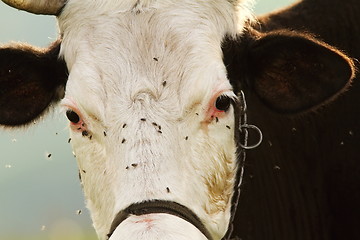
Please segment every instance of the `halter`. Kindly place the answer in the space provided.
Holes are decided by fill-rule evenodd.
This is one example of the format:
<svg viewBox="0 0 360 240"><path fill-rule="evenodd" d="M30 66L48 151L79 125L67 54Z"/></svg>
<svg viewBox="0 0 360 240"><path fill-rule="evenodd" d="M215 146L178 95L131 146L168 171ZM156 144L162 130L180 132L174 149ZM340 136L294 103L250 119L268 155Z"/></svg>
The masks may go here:
<svg viewBox="0 0 360 240"><path fill-rule="evenodd" d="M256 126L247 123L247 105L244 92L242 90L238 96L239 100L237 105L239 105L240 113L238 117L238 126L239 132L237 134L239 140L238 145L239 156L238 160L239 168L237 172L233 198L232 197L231 214L228 229L222 240L229 240L233 231L233 222L238 204L240 195L240 188L244 171L244 166L246 155L246 150L254 149L261 144L263 137L261 130ZM141 216L142 215L156 213L164 213L173 215L181 218L190 223L206 236L207 240L213 240L212 236L195 213L194 213L188 208L178 203L170 201L160 200L152 200L133 204L118 213L112 223L107 239L109 239L118 226L131 215ZM248 145L249 130L254 130L258 133L259 137L258 141L252 145Z"/></svg>
<svg viewBox="0 0 360 240"><path fill-rule="evenodd" d="M188 208L178 203L172 201L158 200L152 200L133 204L118 213L113 222L109 234L107 235L108 239L109 239L117 227L125 220L131 215L141 216L142 215L156 213L164 213L176 216L185 220L190 223L206 236L206 239L213 240L212 236L198 217L195 213L194 213Z"/></svg>

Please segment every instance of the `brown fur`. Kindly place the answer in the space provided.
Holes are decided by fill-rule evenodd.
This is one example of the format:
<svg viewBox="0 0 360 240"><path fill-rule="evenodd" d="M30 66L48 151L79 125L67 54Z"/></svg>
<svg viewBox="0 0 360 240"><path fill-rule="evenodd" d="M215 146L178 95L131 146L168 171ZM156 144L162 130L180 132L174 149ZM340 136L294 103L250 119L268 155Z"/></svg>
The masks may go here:
<svg viewBox="0 0 360 240"><path fill-rule="evenodd" d="M29 123L41 116L48 109L49 105L57 101L62 98L67 77L67 72L65 64L62 60L58 59L58 55L61 41L57 41L48 48L44 49L31 46L24 44L12 44L9 46L2 46L0 49L0 98L0 125L13 126Z"/></svg>
<svg viewBox="0 0 360 240"><path fill-rule="evenodd" d="M264 142L258 149L248 152L240 202L236 216L233 236L237 236L245 240L292 240L296 239L307 240L329 240L358 239L360 234L360 165L359 161L360 137L360 110L358 106L360 94L360 81L358 77L353 80L352 85L342 96L313 113L292 116L275 113L265 106L253 91L247 90L249 120L261 128L264 135ZM288 8L260 17L260 24L255 26L262 34L273 31L288 29L310 33L330 44L339 48L355 59L360 59L360 2L356 0L304 0Z"/></svg>

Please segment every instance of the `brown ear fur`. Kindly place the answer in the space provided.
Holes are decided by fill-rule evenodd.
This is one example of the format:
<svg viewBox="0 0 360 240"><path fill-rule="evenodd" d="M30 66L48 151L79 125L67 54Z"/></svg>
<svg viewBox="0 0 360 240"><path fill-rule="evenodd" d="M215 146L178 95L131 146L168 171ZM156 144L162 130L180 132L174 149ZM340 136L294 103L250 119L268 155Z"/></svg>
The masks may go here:
<svg viewBox="0 0 360 240"><path fill-rule="evenodd" d="M237 60L238 64L243 64L241 71L236 74L239 79L246 75L247 83L267 106L276 111L284 113L296 113L314 108L335 97L345 88L349 86L355 74L355 69L353 61L340 51L307 35L288 31L278 31L250 37L245 40L246 50L242 48L238 48L236 54L243 54L245 59L241 60ZM234 62L232 68L235 68ZM231 75L232 69L229 69Z"/></svg>
<svg viewBox="0 0 360 240"><path fill-rule="evenodd" d="M348 86L350 82L354 77L354 64L346 55L335 49L306 35L276 32L268 34L258 40L252 47L250 59L250 66L256 66L256 68L252 68L253 83L254 89L261 99L272 108L281 112L296 112L311 108L337 95L344 87Z"/></svg>
<svg viewBox="0 0 360 240"><path fill-rule="evenodd" d="M56 102L62 97L63 91L67 77L67 70L64 62L58 59L60 44L59 40L46 49L42 49L23 44L14 44L0 48L0 125L14 126L27 124L41 115L49 106L52 102Z"/></svg>

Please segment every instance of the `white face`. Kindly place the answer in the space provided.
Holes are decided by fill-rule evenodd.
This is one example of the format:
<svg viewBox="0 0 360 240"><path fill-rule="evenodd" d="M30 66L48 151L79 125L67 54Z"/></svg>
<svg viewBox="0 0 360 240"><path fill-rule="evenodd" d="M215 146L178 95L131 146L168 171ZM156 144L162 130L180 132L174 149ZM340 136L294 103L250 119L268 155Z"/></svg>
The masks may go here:
<svg viewBox="0 0 360 240"><path fill-rule="evenodd" d="M80 118L77 123L71 123L71 135L73 148L78 161L79 169L85 194L95 227L100 238L105 239L115 215L130 204L153 199L174 201L187 207L199 217L214 239L220 239L225 234L229 222L231 201L236 172L236 145L234 137L234 110L232 106L223 110L216 103L220 96L229 99L235 96L226 75L225 67L222 61L221 41L226 34L234 35L243 27L243 23L250 15L241 2L239 6L234 6L234 1L223 1L213 0L196 2L187 0L139 1L134 0L112 1L80 1L70 0L58 20L63 39L61 53L67 63L70 72L63 104L65 109L75 111ZM140 216L131 216L118 226L111 239L140 239L144 235L148 239L206 239L192 224L174 216L163 214L151 214ZM245 10L237 16L237 10Z"/></svg>

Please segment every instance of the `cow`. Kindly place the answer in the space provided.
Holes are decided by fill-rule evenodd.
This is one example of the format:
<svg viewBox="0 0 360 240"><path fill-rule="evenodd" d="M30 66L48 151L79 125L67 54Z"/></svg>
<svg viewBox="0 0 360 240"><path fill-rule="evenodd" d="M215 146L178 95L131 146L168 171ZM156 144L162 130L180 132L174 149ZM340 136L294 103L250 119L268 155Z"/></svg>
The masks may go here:
<svg viewBox="0 0 360 240"><path fill-rule="evenodd" d="M27 126L59 103L69 121L71 143L77 158L80 179L95 229L100 239L228 239L236 236L249 225L240 223L249 216L242 205L246 206L249 181L246 176L243 193L244 199L237 204L245 154L248 140L244 133L259 129L243 122L248 116L257 120L265 135L265 146L278 143L268 129L272 129L271 124L285 115L294 116L302 115L304 129L308 124L305 116L314 114L346 92L355 76L355 66L353 60L336 48L307 33L285 30L262 31L256 28L257 23L250 10L251 0L212 0L206 1L184 0L124 0L120 1L102 0L95 1L87 0L18 1L2 0L15 8L38 14L48 14L57 16L60 33L59 39L45 49L23 44L11 44L0 47L0 124L8 128ZM258 154L263 158L254 160L256 152L251 157L250 166L268 157L261 147ZM280 169L283 156L274 154ZM291 140L285 139L282 150L287 153L286 145ZM265 212L263 207L255 203L253 207ZM297 126L293 132L307 131ZM258 120L269 121L268 128ZM275 199L283 193L272 192ZM260 214L248 219L265 218ZM315 166L313 171L321 171L320 166ZM248 100L240 93L243 89ZM275 115L273 119L266 118L271 114ZM295 176L297 172L286 172Z"/></svg>
<svg viewBox="0 0 360 240"><path fill-rule="evenodd" d="M360 95L360 84L359 77L355 77L349 90L339 98L319 111L311 114L292 116L281 115L268 110L251 89L245 90L248 101L248 113L252 122L262 129L264 136L263 144L255 151L248 151L240 201L234 224L235 234L243 239L331 239L335 240L350 239L357 239L360 234L360 206L360 157L357 151L360 147L360 109L357 105ZM360 59L360 31L359 27L360 17L360 3L355 0L303 0L281 10L258 17L259 22L253 27L263 33L287 29L297 31L310 33L328 43L341 49L354 59Z"/></svg>

